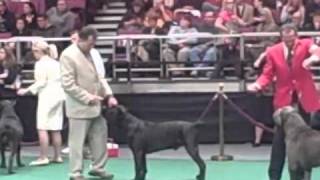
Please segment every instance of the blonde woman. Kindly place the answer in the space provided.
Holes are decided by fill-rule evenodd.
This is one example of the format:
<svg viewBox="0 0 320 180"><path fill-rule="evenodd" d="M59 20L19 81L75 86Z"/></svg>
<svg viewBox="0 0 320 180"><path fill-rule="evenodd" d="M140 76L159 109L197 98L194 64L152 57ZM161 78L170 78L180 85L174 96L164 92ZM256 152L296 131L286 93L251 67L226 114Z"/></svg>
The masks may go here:
<svg viewBox="0 0 320 180"><path fill-rule="evenodd" d="M38 94L37 121L37 127L40 145L40 157L36 160L29 164L35 166L41 165L45 165L49 164L48 152L49 140L49 132L51 136L54 149L54 156L51 162L58 163L62 163L63 161L60 153L61 143L61 133L63 122L63 107L64 93L61 84L60 66L58 61L54 60L57 58L57 50L55 45L50 45L44 41L38 41L32 44L32 51L37 61L35 65L34 74L35 79L35 83L25 89L18 90L18 95L24 95L28 93Z"/></svg>

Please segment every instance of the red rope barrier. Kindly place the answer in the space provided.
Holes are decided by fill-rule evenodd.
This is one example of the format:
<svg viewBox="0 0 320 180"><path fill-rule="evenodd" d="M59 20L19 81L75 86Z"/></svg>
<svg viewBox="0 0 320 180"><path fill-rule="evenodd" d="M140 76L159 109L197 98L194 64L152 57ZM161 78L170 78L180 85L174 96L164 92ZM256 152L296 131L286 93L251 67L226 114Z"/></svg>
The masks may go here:
<svg viewBox="0 0 320 180"><path fill-rule="evenodd" d="M214 102L218 97L218 95L215 95L210 101L203 112L202 112L200 116L197 120L198 121L200 121L206 116Z"/></svg>
<svg viewBox="0 0 320 180"><path fill-rule="evenodd" d="M268 127L252 118L250 115L245 112L238 106L232 101L229 98L225 96L223 96L224 98L233 108L234 109L241 115L245 117L248 121L254 125L259 127L271 133L274 133L274 130L272 128Z"/></svg>

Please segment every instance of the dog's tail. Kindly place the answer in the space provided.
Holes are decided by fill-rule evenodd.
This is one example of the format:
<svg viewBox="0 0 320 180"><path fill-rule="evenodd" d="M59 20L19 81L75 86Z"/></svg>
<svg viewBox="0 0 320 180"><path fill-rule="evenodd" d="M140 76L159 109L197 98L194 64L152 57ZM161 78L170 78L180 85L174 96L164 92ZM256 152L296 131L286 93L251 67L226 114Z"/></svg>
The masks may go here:
<svg viewBox="0 0 320 180"><path fill-rule="evenodd" d="M207 123L202 119L204 118L198 118L200 119L196 119L198 120L194 122L194 126L199 127L201 127Z"/></svg>

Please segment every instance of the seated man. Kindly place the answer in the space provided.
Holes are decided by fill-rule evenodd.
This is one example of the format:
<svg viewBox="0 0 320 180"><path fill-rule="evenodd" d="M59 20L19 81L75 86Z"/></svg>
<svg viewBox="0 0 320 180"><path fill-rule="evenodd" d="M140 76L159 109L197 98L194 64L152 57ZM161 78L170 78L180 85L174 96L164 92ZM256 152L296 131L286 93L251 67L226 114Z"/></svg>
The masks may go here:
<svg viewBox="0 0 320 180"><path fill-rule="evenodd" d="M53 7L47 11L47 15L49 18L49 23L56 27L57 29L57 35L60 36L64 36L69 35L69 33L73 30L74 30L76 19L76 15L71 12L68 8L65 0L58 0L57 2L57 6L55 7Z"/></svg>
<svg viewBox="0 0 320 180"><path fill-rule="evenodd" d="M155 61L159 61L160 48L160 44L159 39L147 39L143 40L140 40L137 47L137 56L144 62ZM159 27L157 25L158 18L156 17L148 17L147 23L148 22L147 26L143 28L143 34L147 34L151 35L151 34L155 35L159 35L164 34L164 31Z"/></svg>
<svg viewBox="0 0 320 180"><path fill-rule="evenodd" d="M188 60L191 46L198 42L196 38L186 36L185 38L172 38L168 40L168 45L169 47L165 49L163 54L166 62L187 62ZM179 26L172 26L169 31L168 35L174 35L190 33L198 33L197 29L192 26L191 18L190 15L186 15L181 18L179 22ZM173 71L172 74L174 76L183 76L185 72L181 71ZM168 66L169 68L180 67L184 67L184 64L169 64Z"/></svg>
<svg viewBox="0 0 320 180"><path fill-rule="evenodd" d="M212 62L216 61L217 57L216 53L215 40L208 38L201 38L197 41L199 41L199 45L196 46L191 49L190 57L190 61L200 63L198 64L193 64L193 66L198 67L208 66ZM214 25L215 19L214 13L212 12L205 12L204 15L203 19L203 23L198 26L198 31L200 32L216 34L218 33L218 31ZM192 71L190 75L195 76L198 74L198 71ZM202 61L202 63L198 62Z"/></svg>
<svg viewBox="0 0 320 180"><path fill-rule="evenodd" d="M35 36L49 37L53 37L57 36L57 31L55 27L53 25L49 24L48 20L48 16L46 15L38 15L37 18L37 24L38 28L34 30L33 29L32 35Z"/></svg>

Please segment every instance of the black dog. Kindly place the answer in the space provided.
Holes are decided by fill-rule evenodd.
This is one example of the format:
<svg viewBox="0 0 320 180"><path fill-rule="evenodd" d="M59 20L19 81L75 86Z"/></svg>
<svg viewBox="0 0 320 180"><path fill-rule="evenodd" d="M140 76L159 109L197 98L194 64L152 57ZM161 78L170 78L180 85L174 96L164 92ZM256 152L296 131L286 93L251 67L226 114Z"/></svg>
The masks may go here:
<svg viewBox="0 0 320 180"><path fill-rule="evenodd" d="M13 159L15 155L16 157L16 161L18 166L21 167L24 165L21 163L20 155L20 151L21 147L20 145L23 135L23 130L20 119L19 118L16 114L14 107L15 103L13 101L3 100L0 103L1 114L0 123L0 141L1 159L1 163L0 167L2 168L6 168L5 150L7 146L9 146L11 152L9 160L8 172L9 174L13 174L14 173L12 169L13 167Z"/></svg>
<svg viewBox="0 0 320 180"><path fill-rule="evenodd" d="M112 114L108 113L111 117L107 117L110 123L117 123L121 128L125 128L127 130L128 140L128 144L133 154L135 163L135 180L144 180L147 172L146 158L146 154L162 150L171 148L176 149L180 147L180 146L184 146L188 153L197 164L200 171L196 178L198 180L205 180L205 174L206 166L199 154L198 141L197 137L198 137L199 128L203 123L199 121L193 123L181 121L170 122L156 123L141 120L131 114L122 106L117 107L109 110L109 113L111 110Z"/></svg>

